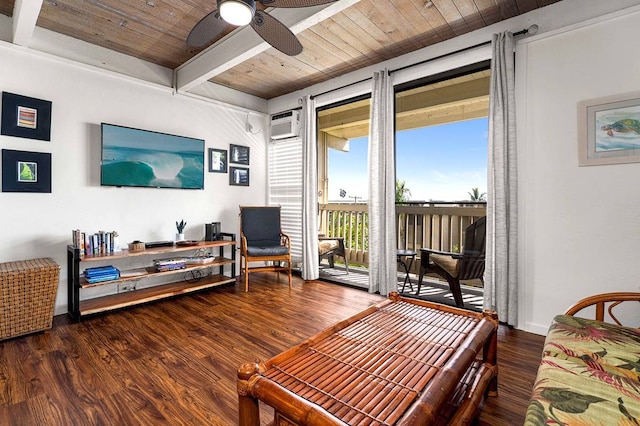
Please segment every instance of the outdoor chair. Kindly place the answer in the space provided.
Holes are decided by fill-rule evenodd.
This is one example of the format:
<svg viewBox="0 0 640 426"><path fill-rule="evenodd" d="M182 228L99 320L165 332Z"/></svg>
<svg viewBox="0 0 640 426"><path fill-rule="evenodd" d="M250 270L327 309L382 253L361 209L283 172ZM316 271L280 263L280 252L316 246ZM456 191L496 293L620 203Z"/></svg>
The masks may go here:
<svg viewBox="0 0 640 426"><path fill-rule="evenodd" d="M424 273L434 273L444 278L448 283L457 307L464 307L460 283L463 280L479 279L483 285L483 280L485 265L486 217L482 217L467 227L465 231L464 245L460 253L453 253L421 248L421 263L417 293L419 295Z"/></svg>
<svg viewBox="0 0 640 426"><path fill-rule="evenodd" d="M290 244L290 238L281 231L281 207L254 207L240 206L240 234L241 238L240 255L240 270L243 275L245 284L245 291L248 291L249 280L249 273L271 271L279 272L283 271L288 273L289 286L291 289L292 283ZM250 262L264 262L263 266L248 267ZM286 265L281 264L286 261Z"/></svg>
<svg viewBox="0 0 640 426"><path fill-rule="evenodd" d="M319 262L326 258L328 260L330 268L334 268L334 256L341 256L344 260L346 272L349 273L349 269L344 242L344 238L340 237L326 237L321 235L318 242L319 258Z"/></svg>

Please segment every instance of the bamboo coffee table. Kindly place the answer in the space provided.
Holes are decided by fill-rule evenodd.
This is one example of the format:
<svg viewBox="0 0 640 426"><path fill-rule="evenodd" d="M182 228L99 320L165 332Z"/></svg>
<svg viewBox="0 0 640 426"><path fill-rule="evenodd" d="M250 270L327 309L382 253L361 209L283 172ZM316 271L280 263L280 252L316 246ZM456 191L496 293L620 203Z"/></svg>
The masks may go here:
<svg viewBox="0 0 640 426"><path fill-rule="evenodd" d="M421 425L468 423L476 416L485 394L497 395L497 315L492 311L477 313L434 303L400 297L397 293L391 293L389 299L331 327L315 336L261 364L245 364L238 370L239 424L243 426L260 426L259 401L274 408L274 425Z"/></svg>

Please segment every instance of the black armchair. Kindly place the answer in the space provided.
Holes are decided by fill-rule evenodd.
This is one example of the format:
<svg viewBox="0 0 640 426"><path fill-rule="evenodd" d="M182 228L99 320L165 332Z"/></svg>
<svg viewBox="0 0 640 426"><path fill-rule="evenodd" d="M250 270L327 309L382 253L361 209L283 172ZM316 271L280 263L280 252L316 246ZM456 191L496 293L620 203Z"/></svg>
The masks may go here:
<svg viewBox="0 0 640 426"><path fill-rule="evenodd" d="M465 231L464 246L460 253L453 253L420 248L421 256L421 264L417 291L419 295L424 273L434 273L446 279L458 307L464 307L460 284L461 280L479 279L484 284L483 280L485 265L486 217L482 217L467 227Z"/></svg>
<svg viewBox="0 0 640 426"><path fill-rule="evenodd" d="M252 207L240 206L240 234L241 238L240 253L240 269L245 281L245 291L248 291L248 277L250 272L273 271L277 272L284 271L288 273L289 286L291 289L292 281L290 243L290 238L281 231L281 207ZM250 262L265 262L265 266L248 267ZM284 267L281 262L287 262ZM266 262L274 262L267 265Z"/></svg>

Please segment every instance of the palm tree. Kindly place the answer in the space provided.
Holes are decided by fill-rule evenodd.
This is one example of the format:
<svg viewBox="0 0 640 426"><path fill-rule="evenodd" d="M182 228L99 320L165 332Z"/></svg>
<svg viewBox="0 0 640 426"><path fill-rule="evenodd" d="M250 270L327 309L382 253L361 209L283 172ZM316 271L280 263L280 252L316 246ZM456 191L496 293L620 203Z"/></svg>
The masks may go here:
<svg viewBox="0 0 640 426"><path fill-rule="evenodd" d="M469 197L470 197L470 201L475 202L486 201L486 193L480 193L479 189L476 187L477 188L472 188L472 191L468 193Z"/></svg>
<svg viewBox="0 0 640 426"><path fill-rule="evenodd" d="M409 200L409 196L411 195L411 191L406 186L405 180L401 181L396 180L396 184L395 199L396 202L405 202Z"/></svg>

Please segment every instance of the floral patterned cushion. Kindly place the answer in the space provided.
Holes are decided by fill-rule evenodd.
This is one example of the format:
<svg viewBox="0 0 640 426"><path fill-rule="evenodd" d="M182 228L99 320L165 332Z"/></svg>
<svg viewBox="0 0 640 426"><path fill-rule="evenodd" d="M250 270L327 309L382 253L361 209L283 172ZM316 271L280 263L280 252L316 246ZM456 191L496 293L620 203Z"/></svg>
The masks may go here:
<svg viewBox="0 0 640 426"><path fill-rule="evenodd" d="M571 316L560 315L555 317L546 338L541 361L524 425L640 425L640 334L639 330Z"/></svg>

